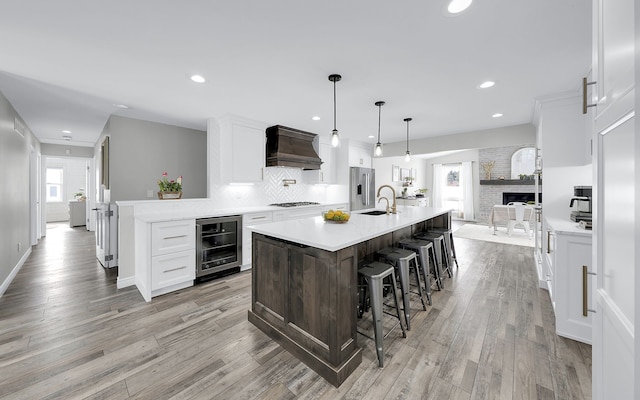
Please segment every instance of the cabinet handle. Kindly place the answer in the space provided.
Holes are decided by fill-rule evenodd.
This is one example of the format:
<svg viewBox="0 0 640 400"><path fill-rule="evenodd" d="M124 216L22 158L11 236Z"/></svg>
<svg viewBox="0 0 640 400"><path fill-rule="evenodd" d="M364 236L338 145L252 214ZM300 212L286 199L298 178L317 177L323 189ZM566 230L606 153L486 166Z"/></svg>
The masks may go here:
<svg viewBox="0 0 640 400"><path fill-rule="evenodd" d="M187 267L188 266L184 266L176 268L175 268L163 271L163 273L166 273L175 271L183 269L186 269Z"/></svg>
<svg viewBox="0 0 640 400"><path fill-rule="evenodd" d="M588 267L584 264L582 267L582 282L583 290L582 307L583 311L582 313L584 317L587 317L589 311L595 313L596 311L592 309L589 309L587 305L588 297L587 289L588 275L597 275L596 273L588 271Z"/></svg>
<svg viewBox="0 0 640 400"><path fill-rule="evenodd" d="M583 95L583 114L586 114L589 107L594 107L597 105L595 104L588 104L587 101L587 86L592 85L596 83L596 81L588 82L586 77L583 77L582 87Z"/></svg>
<svg viewBox="0 0 640 400"><path fill-rule="evenodd" d="M267 217L265 216L260 216L258 217L254 217L250 218L253 220L264 219Z"/></svg>
<svg viewBox="0 0 640 400"><path fill-rule="evenodd" d="M169 239L173 239L180 238L188 236L185 234L185 235L169 236L164 238L165 240Z"/></svg>
<svg viewBox="0 0 640 400"><path fill-rule="evenodd" d="M551 253L550 246L550 240L551 232L549 231L547 231L547 254L549 254Z"/></svg>

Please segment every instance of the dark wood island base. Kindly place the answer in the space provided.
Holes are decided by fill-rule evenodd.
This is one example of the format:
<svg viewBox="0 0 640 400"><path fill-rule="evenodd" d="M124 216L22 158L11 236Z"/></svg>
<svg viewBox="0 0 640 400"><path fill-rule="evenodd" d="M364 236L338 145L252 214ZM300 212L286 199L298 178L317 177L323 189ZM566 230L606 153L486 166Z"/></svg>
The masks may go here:
<svg viewBox="0 0 640 400"><path fill-rule="evenodd" d="M362 350L357 343L357 268L359 260L371 259L376 250L391 245L425 228L423 221L335 251L329 251L253 232L252 237L252 308L248 312L248 320L275 341L336 387L341 385L362 361ZM429 226L449 227L449 214L438 215L437 221L429 220Z"/></svg>

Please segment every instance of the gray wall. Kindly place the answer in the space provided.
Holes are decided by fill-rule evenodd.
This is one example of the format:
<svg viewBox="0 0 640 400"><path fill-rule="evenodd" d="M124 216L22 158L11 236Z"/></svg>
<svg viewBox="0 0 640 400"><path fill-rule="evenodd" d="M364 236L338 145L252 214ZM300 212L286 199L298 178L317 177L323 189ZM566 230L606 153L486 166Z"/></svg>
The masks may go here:
<svg viewBox="0 0 640 400"><path fill-rule="evenodd" d="M5 284L7 278L25 254L30 246L30 156L33 148L36 154L40 151L40 144L28 130L23 137L14 131L14 119L17 117L23 122L6 98L0 92L0 187L2 187L2 194L0 198L0 219L1 223L0 236L0 285ZM17 249L20 242L20 250Z"/></svg>
<svg viewBox="0 0 640 400"><path fill-rule="evenodd" d="M157 199L157 180L162 178L162 173L166 171L170 180L183 175L183 198L207 198L207 135L205 131L201 131L146 121L116 116L110 116L102 136L110 135L110 202L129 200L148 200L147 191L150 190L154 193L152 199ZM102 137L98 142L97 149L102 141Z"/></svg>

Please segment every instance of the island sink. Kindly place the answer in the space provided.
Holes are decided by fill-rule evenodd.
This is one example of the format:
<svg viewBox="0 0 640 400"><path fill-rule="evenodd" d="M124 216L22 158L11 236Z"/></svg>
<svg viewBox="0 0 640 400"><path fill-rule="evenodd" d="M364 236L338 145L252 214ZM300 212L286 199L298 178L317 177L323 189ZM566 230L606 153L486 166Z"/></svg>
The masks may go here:
<svg viewBox="0 0 640 400"><path fill-rule="evenodd" d="M386 211L380 210L375 210L371 211L362 213L359 214L366 215L380 215L387 214Z"/></svg>

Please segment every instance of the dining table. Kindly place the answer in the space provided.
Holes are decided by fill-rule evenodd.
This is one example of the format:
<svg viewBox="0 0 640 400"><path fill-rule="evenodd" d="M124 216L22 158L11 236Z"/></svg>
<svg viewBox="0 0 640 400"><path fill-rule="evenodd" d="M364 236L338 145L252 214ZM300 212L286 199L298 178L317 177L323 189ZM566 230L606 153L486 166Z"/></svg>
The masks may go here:
<svg viewBox="0 0 640 400"><path fill-rule="evenodd" d="M496 234L498 225L504 226L508 226L510 220L516 220L516 207L513 205L494 205L489 216L489 224L493 225L494 231L494 235ZM523 221L531 221L533 217L534 208L530 206L525 206Z"/></svg>

